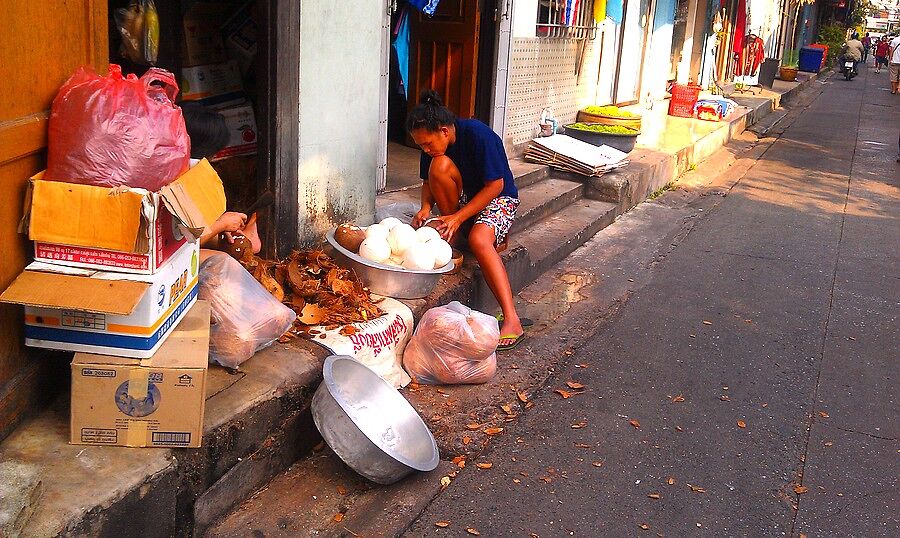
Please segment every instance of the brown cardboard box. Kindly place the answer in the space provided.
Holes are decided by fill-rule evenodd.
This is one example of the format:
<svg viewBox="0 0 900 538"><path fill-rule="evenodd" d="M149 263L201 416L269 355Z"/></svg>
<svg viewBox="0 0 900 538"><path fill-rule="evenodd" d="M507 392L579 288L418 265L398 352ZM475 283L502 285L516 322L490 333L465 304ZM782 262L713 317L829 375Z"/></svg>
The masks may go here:
<svg viewBox="0 0 900 538"><path fill-rule="evenodd" d="M199 300L154 357L141 360L118 357L77 353L72 361L71 420L70 442L74 444L107 445L138 447L200 447L202 438L209 342L210 308L208 303Z"/></svg>
<svg viewBox="0 0 900 538"><path fill-rule="evenodd" d="M121 192L104 187L43 180L43 172L35 176L28 183L23 217L19 227L35 244L34 259L38 261L75 267L139 274L154 274L188 242L197 240L205 228L215 221L225 210L225 195L221 180L208 162L204 159L173 182L156 192L139 189L131 189Z"/></svg>
<svg viewBox="0 0 900 538"><path fill-rule="evenodd" d="M190 66L219 63L226 61L227 57L225 46L221 36L219 21L223 21L223 8L217 3L196 3L183 17L183 30L184 38L182 50L182 60L184 66Z"/></svg>

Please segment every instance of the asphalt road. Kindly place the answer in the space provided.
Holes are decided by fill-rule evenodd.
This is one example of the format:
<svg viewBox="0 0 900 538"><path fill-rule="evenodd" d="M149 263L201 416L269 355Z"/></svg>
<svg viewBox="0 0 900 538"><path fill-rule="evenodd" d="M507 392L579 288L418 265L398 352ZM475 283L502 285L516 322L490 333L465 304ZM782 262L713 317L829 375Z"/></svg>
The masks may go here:
<svg viewBox="0 0 900 538"><path fill-rule="evenodd" d="M628 298L585 344L564 360L556 376L532 400L536 403L479 459L489 470L469 465L407 531L407 536L468 536L473 530L484 536L898 536L898 469L898 306L900 302L900 164L895 162L900 121L900 98L887 92L887 75L866 71L850 83L834 77L814 90L819 94L715 205L699 200L697 218L669 251L646 265ZM608 235L638 233L679 193L674 191L601 232ZM589 249L605 248L601 237L585 246L570 264L581 260L592 272L605 277ZM555 389L577 393L564 399Z"/></svg>

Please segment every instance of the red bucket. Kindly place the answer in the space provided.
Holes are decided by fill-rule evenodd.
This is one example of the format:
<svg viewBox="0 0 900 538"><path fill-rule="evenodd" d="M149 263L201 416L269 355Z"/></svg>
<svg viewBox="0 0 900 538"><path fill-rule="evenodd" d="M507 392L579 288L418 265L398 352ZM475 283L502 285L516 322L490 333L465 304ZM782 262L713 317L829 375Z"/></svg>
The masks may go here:
<svg viewBox="0 0 900 538"><path fill-rule="evenodd" d="M683 117L693 117L694 107L697 101L701 87L697 85L674 84L670 90L671 98L669 105L668 114L672 116Z"/></svg>

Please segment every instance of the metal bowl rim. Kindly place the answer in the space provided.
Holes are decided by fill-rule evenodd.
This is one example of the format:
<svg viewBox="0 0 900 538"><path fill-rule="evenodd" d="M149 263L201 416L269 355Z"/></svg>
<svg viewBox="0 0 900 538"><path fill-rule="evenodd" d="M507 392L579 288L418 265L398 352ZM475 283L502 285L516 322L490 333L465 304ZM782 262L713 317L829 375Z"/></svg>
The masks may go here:
<svg viewBox="0 0 900 538"><path fill-rule="evenodd" d="M379 375L354 358L347 356L332 355L326 358L323 368L323 377L326 388L331 396L351 419L354 425L364 436L384 453L395 460L417 471L431 471L437 466L439 459L439 451L433 435L418 413L406 399L392 386ZM383 444L380 439L373 439L364 432L356 422L352 407L348 405L342 397L333 376L333 364L341 360L347 360L353 362L369 371L378 381L395 393L396 397L401 399L408 407L430 439L433 451L431 459L425 465L419 465L414 463Z"/></svg>
<svg viewBox="0 0 900 538"><path fill-rule="evenodd" d="M334 238L336 228L326 233L326 238L329 244L339 252L352 260L367 266L377 269L384 270L400 274L440 275L448 272L454 269L456 263L452 260L447 264L437 269L427 270L409 270L375 262L366 259L342 247Z"/></svg>

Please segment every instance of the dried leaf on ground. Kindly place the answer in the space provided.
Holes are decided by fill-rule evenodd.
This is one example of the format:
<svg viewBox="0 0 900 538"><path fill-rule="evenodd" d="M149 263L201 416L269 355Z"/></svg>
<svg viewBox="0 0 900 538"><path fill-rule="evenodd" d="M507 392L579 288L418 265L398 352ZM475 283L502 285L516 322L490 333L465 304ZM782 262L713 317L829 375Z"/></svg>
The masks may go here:
<svg viewBox="0 0 900 538"><path fill-rule="evenodd" d="M493 464L488 462L478 462L480 463L476 463L476 467L484 470L489 469L493 467Z"/></svg>
<svg viewBox="0 0 900 538"><path fill-rule="evenodd" d="M640 429L641 425L639 421L635 419L631 419L630 421L629 419L629 424L633 426L634 428L639 429Z"/></svg>
<svg viewBox="0 0 900 538"><path fill-rule="evenodd" d="M466 531L469 534L475 536L480 536L480 532L473 528L467 528Z"/></svg>
<svg viewBox="0 0 900 538"><path fill-rule="evenodd" d="M820 417L825 418L829 418L830 416L827 412L823 411L821 411L818 413Z"/></svg>
<svg viewBox="0 0 900 538"><path fill-rule="evenodd" d="M444 476L440 479L440 483L442 487L443 490L451 484L451 478L448 476Z"/></svg>
<svg viewBox="0 0 900 538"><path fill-rule="evenodd" d="M525 392L521 391L517 392L517 397L519 401L523 403L527 403L529 401L528 396Z"/></svg>
<svg viewBox="0 0 900 538"><path fill-rule="evenodd" d="M746 428L746 422L742 420L738 420L737 422L737 426L740 428Z"/></svg>
<svg viewBox="0 0 900 538"><path fill-rule="evenodd" d="M468 445L472 442L472 438L469 436L464 436L462 440L463 445Z"/></svg>
<svg viewBox="0 0 900 538"><path fill-rule="evenodd" d="M649 530L650 528L650 526L648 524L644 523L642 524L640 524L639 527L640 528L643 530Z"/></svg>
<svg viewBox="0 0 900 538"><path fill-rule="evenodd" d="M471 423L466 425L466 429L470 430L471 431L475 431L479 430L482 426L481 424L475 423Z"/></svg>
<svg viewBox="0 0 900 538"><path fill-rule="evenodd" d="M687 483L687 485L691 490L691 491L699 493L706 493L706 492L705 488L704 488Z"/></svg>
<svg viewBox="0 0 900 538"><path fill-rule="evenodd" d="M466 457L465 455L459 455L452 459L452 463L455 465L459 466L461 468L465 467L465 463Z"/></svg>
<svg viewBox="0 0 900 538"><path fill-rule="evenodd" d="M566 384L568 387L574 390L581 390L585 388L585 385L582 384L574 381L567 381Z"/></svg>
<svg viewBox="0 0 900 538"><path fill-rule="evenodd" d="M347 494L347 491L345 487L341 486L337 486L337 492L342 496Z"/></svg>
<svg viewBox="0 0 900 538"><path fill-rule="evenodd" d="M571 425L571 429L579 429L584 428L587 424L587 422L583 421L579 421L581 422L574 423Z"/></svg>
<svg viewBox="0 0 900 538"><path fill-rule="evenodd" d="M492 435L490 436L496 435L502 432L504 428L500 427L493 427L489 428L486 428L483 432L488 435Z"/></svg>
<svg viewBox="0 0 900 538"><path fill-rule="evenodd" d="M808 492L808 487L797 484L793 488L794 492L799 495L804 494Z"/></svg>
<svg viewBox="0 0 900 538"><path fill-rule="evenodd" d="M713 323L711 321L707 320L703 320L702 323L705 325L712 325Z"/></svg>
<svg viewBox="0 0 900 538"><path fill-rule="evenodd" d="M598 468L602 466L604 464L600 461L595 461L591 463L594 467L598 467Z"/></svg>
<svg viewBox="0 0 900 538"><path fill-rule="evenodd" d="M339 522L343 521L344 517L344 514L340 513L333 515L333 519L335 522Z"/></svg>
<svg viewBox="0 0 900 538"><path fill-rule="evenodd" d="M358 332L356 328L352 325L346 325L340 329L339 334L343 335L344 336L349 336L357 333Z"/></svg>
<svg viewBox="0 0 900 538"><path fill-rule="evenodd" d="M719 399L723 401L729 401L730 399L731 398L727 395L721 395Z"/></svg>
<svg viewBox="0 0 900 538"><path fill-rule="evenodd" d="M576 443L573 445L577 448L591 448L591 445L584 443Z"/></svg>
<svg viewBox="0 0 900 538"><path fill-rule="evenodd" d="M655 492L653 493L648 494L648 498L654 499L657 500L661 498L660 494Z"/></svg>
<svg viewBox="0 0 900 538"><path fill-rule="evenodd" d="M501 408L506 414L511 415L512 413L512 409L510 405L508 404L504 404L500 406Z"/></svg>
<svg viewBox="0 0 900 538"><path fill-rule="evenodd" d="M677 395L679 396L675 396L672 400L673 403L678 403L686 401L683 395Z"/></svg>
<svg viewBox="0 0 900 538"><path fill-rule="evenodd" d="M450 526L450 522L445 520L446 521L439 521L435 522L435 526L439 528L446 528Z"/></svg>
<svg viewBox="0 0 900 538"><path fill-rule="evenodd" d="M670 485L674 485L676 482L677 481L673 478L675 477L668 477L666 481L667 484Z"/></svg>
<svg viewBox="0 0 900 538"><path fill-rule="evenodd" d="M579 393L576 392L574 393L561 389L556 389L555 392L559 394L563 399L567 399Z"/></svg>

